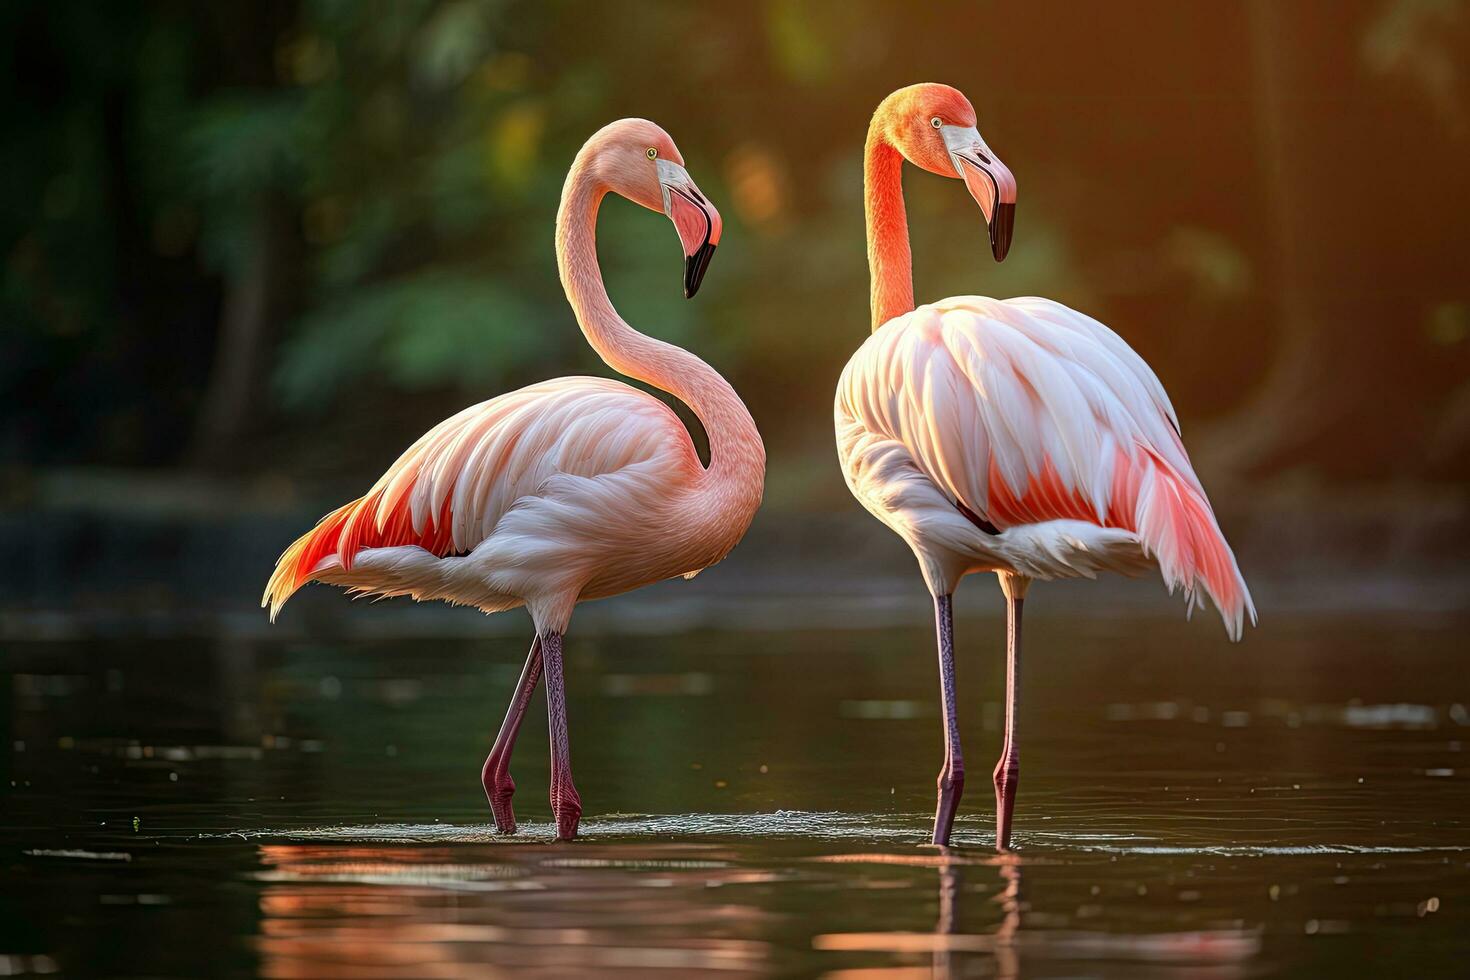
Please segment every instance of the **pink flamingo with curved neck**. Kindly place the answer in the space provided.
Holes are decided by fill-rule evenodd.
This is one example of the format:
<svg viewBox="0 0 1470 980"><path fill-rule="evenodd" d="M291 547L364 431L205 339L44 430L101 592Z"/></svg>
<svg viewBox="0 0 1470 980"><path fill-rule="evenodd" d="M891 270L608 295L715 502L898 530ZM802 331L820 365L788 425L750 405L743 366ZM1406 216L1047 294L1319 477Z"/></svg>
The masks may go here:
<svg viewBox="0 0 1470 980"><path fill-rule="evenodd" d="M355 592L466 604L491 613L526 605L536 633L502 727L481 773L497 827L506 834L516 831L509 762L523 716L544 667L551 743L551 802L559 839L575 838L582 806L571 778L561 643L575 605L676 576L689 578L725 557L747 530L763 494L765 452L755 423L733 388L710 366L682 348L645 336L620 319L604 288L595 248L595 221L603 195L613 192L673 219L686 255L685 296L696 293L721 233L721 217L690 177L670 136L647 120L625 119L602 128L579 151L564 186L555 230L560 279L586 339L611 368L673 394L692 408L708 433L710 462L705 468L683 424L665 403L624 383L597 377L567 377L539 383L472 406L432 428L400 457L365 496L329 514L284 552L263 595L273 618L292 593L311 580L348 587Z"/></svg>
<svg viewBox="0 0 1470 980"><path fill-rule="evenodd" d="M1016 195L1015 179L980 137L970 101L949 85L921 84L898 90L881 102L871 121L865 152L865 192L873 333L851 358L838 383L834 415L839 456L849 488L864 506L911 545L935 602L945 747L933 834L934 844L947 845L964 784L964 766L957 726L951 597L961 578L973 572L996 571L1008 605L1005 743L994 773L998 848L1009 849L1020 763L1017 731L1023 598L1031 581L1158 569L1171 591L1180 587L1192 608L1203 591L1217 604L1231 639L1239 639L1245 615L1256 616L1248 590L1184 449L1175 412L1151 368L1103 324L1053 301L1032 297L1001 301L979 296L954 297L915 308L901 172L904 159L931 173L962 180L986 217L995 260L1003 260L1010 245Z"/></svg>

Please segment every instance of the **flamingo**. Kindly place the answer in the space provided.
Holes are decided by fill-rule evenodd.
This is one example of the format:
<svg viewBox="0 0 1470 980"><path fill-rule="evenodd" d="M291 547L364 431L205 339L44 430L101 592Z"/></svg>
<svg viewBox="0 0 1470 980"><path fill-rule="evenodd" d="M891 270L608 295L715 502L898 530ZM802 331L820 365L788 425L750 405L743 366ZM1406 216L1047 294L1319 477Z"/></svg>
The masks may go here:
<svg viewBox="0 0 1470 980"><path fill-rule="evenodd" d="M402 454L366 495L329 513L282 554L262 598L273 620L290 595L311 580L347 587L355 593L445 600L493 613L525 605L536 632L500 731L482 770L482 783L499 831L516 832L509 763L522 719L545 666L551 756L550 798L559 840L575 838L582 808L571 774L563 673L563 638L576 603L622 593L665 578L691 577L725 557L743 536L763 496L765 451L753 419L732 386L697 355L634 330L617 314L605 290L595 249L595 224L601 200L609 191L672 218L685 252L685 297L696 293L721 235L722 218L691 178L671 137L651 121L624 118L601 129L579 150L563 188L555 235L560 280L585 337L610 368L668 392L691 407L709 435L709 465L704 467L687 430L669 407L649 394L613 379L564 376L477 403L436 425Z"/></svg>
<svg viewBox="0 0 1470 980"><path fill-rule="evenodd" d="M1007 605L1007 669L1004 741L994 772L997 848L1009 851L1019 769L1018 722L1023 601L1031 581L1158 570L1171 591L1181 588L1190 610L1207 594L1219 609L1231 640L1239 640L1245 615L1257 619L1250 594L1183 446L1176 413L1154 372L1116 333L1086 315L1048 299L957 296L915 308L901 174L904 159L928 172L962 180L984 214L995 260L1004 260L1012 237L1016 180L980 137L972 104L954 87L929 83L899 89L877 106L868 131L864 164L872 333L851 357L837 385L834 416L838 453L848 487L865 508L905 540L916 556L935 608L945 752L938 779L933 844L947 845L964 785L964 765L957 725L951 596L965 574L995 571Z"/></svg>

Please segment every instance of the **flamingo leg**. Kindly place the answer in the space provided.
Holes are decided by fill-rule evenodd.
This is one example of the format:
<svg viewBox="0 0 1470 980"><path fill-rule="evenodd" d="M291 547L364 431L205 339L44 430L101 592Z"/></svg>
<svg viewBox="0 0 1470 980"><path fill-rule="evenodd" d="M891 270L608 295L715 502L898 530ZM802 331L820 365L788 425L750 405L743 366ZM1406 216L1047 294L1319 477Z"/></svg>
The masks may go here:
<svg viewBox="0 0 1470 980"><path fill-rule="evenodd" d="M1013 815L1019 777L1019 747L1016 726L1020 688L1021 623L1026 580L1022 579L1018 585L1003 575L1002 583L1007 599L1007 670L1005 727L1003 749L993 774L996 796L997 850L1010 850Z"/></svg>
<svg viewBox="0 0 1470 980"><path fill-rule="evenodd" d="M932 843L942 846L948 845L952 826L964 786L964 767L957 720L957 701L954 672L952 596L935 596L936 620L942 707L945 739L945 758L937 780L938 796Z"/></svg>
<svg viewBox="0 0 1470 980"><path fill-rule="evenodd" d="M564 683L562 648L562 634L548 631L541 639L545 670L551 757L551 778L550 801L557 828L557 839L570 841L576 837L582 809L579 795L574 787L571 772Z"/></svg>
<svg viewBox="0 0 1470 980"><path fill-rule="evenodd" d="M509 764L525 713L541 676L542 668L541 640L539 636L534 639L500 730L482 769L482 782L498 829L504 834L514 834L517 828L511 801L516 785L509 772Z"/></svg>

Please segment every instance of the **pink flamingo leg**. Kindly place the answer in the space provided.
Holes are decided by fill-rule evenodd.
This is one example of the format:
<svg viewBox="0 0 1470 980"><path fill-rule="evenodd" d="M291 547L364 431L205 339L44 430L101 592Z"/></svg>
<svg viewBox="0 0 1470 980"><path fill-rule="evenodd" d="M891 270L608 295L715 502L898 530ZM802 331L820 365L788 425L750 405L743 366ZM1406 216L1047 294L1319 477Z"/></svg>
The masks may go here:
<svg viewBox="0 0 1470 980"><path fill-rule="evenodd" d="M498 829L504 834L514 834L517 828L511 800L515 789L515 783L509 772L509 764L525 713L541 676L542 666L541 640L538 636L532 644L504 720L490 753L482 768L482 782Z"/></svg>
<svg viewBox="0 0 1470 980"><path fill-rule="evenodd" d="M1019 747L1016 733L1020 680L1021 623L1024 599L1024 587L1018 590L1006 586L1007 606L1007 673L1005 729L1003 750L993 774L996 795L997 825L997 850L1010 850L1013 815L1019 777Z"/></svg>
<svg viewBox="0 0 1470 980"><path fill-rule="evenodd" d="M557 840L575 840L582 810L580 798L573 784L571 771L564 684L562 649L562 634L548 631L541 639L545 669L551 756L551 779L550 800L557 829Z"/></svg>
<svg viewBox="0 0 1470 980"><path fill-rule="evenodd" d="M953 644L952 599L950 595L935 596L936 619L943 718L945 733L945 759L937 780L938 796L932 842L936 845L948 845L952 826L964 786L964 766L958 731Z"/></svg>

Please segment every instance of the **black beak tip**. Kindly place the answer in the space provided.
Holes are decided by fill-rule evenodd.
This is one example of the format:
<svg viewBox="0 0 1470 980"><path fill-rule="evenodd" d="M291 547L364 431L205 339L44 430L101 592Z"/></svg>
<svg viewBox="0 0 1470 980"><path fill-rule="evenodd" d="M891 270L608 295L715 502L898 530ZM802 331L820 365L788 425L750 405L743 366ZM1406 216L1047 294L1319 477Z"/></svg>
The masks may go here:
<svg viewBox="0 0 1470 980"><path fill-rule="evenodd" d="M698 291L709 265L716 246L706 241L693 255L687 257L684 282L684 295L686 299L692 299Z"/></svg>
<svg viewBox="0 0 1470 980"><path fill-rule="evenodd" d="M1015 203L997 203L995 213L990 225L990 234L993 256L997 262L1003 261L1008 253L1011 242L1014 225Z"/></svg>

